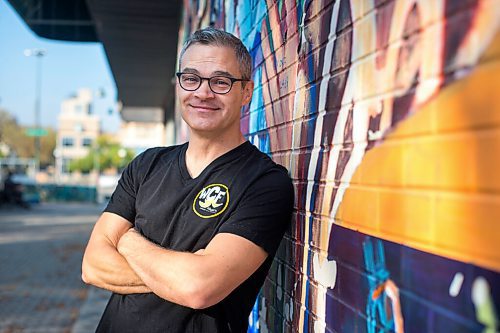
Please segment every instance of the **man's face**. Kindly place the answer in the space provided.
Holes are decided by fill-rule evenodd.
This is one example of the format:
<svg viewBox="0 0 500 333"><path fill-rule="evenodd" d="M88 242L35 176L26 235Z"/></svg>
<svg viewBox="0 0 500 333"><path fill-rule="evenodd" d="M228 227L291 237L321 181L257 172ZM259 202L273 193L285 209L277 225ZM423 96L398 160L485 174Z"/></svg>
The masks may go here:
<svg viewBox="0 0 500 333"><path fill-rule="evenodd" d="M240 113L241 107L250 101L253 89L253 83L248 81L243 89L242 82L234 82L232 89L225 95L212 93L207 80L203 80L201 85L196 91L186 91L177 83L177 95L181 104L182 116L193 132L205 135L221 135L235 131L240 131ZM188 72L207 78L215 76L225 76L240 79L241 75L238 62L232 48L196 44L189 47L184 53L180 67L180 72Z"/></svg>

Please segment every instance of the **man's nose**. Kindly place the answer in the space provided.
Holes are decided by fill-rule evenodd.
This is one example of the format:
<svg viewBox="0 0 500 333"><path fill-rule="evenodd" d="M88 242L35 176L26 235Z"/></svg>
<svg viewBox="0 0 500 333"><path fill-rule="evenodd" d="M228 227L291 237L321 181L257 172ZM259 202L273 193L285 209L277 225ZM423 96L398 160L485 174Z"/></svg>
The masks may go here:
<svg viewBox="0 0 500 333"><path fill-rule="evenodd" d="M195 95L200 98L213 98L215 94L214 94L209 85L209 81L207 79L203 79L199 88L195 91Z"/></svg>

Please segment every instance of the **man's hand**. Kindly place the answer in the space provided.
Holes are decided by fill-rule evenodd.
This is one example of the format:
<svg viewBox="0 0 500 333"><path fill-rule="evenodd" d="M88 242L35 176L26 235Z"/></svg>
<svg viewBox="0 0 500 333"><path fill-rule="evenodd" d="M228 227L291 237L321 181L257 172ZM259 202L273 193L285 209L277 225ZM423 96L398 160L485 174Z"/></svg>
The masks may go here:
<svg viewBox="0 0 500 333"><path fill-rule="evenodd" d="M232 234L223 233L216 235L206 248L195 253L189 253L169 250L161 247L149 241L131 228L123 234L117 245L118 251L127 261L130 266L144 283L158 296L175 303L192 308L206 308L221 301L252 274L257 270L267 257L267 253L261 248L245 238Z"/></svg>
<svg viewBox="0 0 500 333"><path fill-rule="evenodd" d="M130 222L115 214L109 213L103 213L97 222L94 228L85 252L82 264L82 279L86 283L121 294L140 293L147 293L151 291L130 267L125 259L117 252L117 246L120 239L129 230L133 230Z"/></svg>
<svg viewBox="0 0 500 333"><path fill-rule="evenodd" d="M126 255L127 251L130 251L130 246L127 247L127 245L132 245L134 241L136 241L143 238L138 231L133 228L130 228L121 236L118 242L117 247L118 252L124 256Z"/></svg>

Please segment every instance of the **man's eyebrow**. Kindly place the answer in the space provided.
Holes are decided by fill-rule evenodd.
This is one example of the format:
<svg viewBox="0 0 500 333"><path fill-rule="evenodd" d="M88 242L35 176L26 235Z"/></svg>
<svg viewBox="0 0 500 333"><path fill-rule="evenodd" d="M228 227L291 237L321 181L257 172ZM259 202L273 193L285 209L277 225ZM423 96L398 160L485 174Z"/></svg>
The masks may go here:
<svg viewBox="0 0 500 333"><path fill-rule="evenodd" d="M224 71L215 71L211 73L213 74L212 75L220 76L224 76L233 78L234 77L231 73Z"/></svg>
<svg viewBox="0 0 500 333"><path fill-rule="evenodd" d="M199 73L196 69L192 68L187 68L189 67L185 68L181 71L184 73L190 73L199 74Z"/></svg>
<svg viewBox="0 0 500 333"><path fill-rule="evenodd" d="M230 73L225 71L223 71L218 70L211 73L211 77L216 76L223 76L233 78L235 77ZM200 72L194 68L191 68L187 67L182 70L182 73L200 74Z"/></svg>

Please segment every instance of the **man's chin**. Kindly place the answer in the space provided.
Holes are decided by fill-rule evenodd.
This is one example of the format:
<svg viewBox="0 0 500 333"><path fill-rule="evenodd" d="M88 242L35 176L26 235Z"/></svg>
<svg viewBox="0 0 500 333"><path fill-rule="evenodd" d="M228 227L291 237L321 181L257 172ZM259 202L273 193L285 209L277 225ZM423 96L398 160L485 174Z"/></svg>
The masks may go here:
<svg viewBox="0 0 500 333"><path fill-rule="evenodd" d="M189 128L194 132L207 133L221 131L220 127L215 124L199 123L188 124Z"/></svg>

